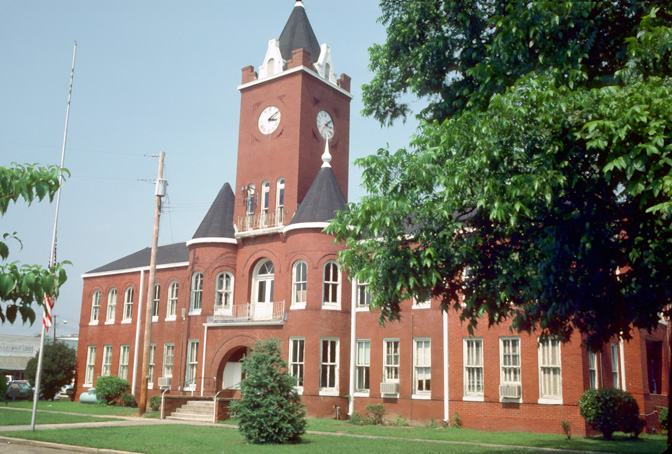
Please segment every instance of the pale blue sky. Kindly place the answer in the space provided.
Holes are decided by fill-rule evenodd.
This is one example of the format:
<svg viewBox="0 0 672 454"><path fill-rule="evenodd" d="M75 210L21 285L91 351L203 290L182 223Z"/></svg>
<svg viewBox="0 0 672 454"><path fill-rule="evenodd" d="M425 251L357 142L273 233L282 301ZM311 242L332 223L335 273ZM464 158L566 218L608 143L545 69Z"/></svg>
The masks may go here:
<svg viewBox="0 0 672 454"><path fill-rule="evenodd" d="M77 333L82 293L82 273L151 245L155 188L150 182L156 177L158 160L143 155L166 151L165 175L169 182L167 206L161 222L160 245L189 240L224 182L235 183L241 67L261 65L270 38L278 38L294 6L294 0L115 0L0 0L0 166L14 162L59 164L74 40L78 44L65 165L73 174L62 190L58 232L58 259L74 262L54 312L69 324L57 327L59 335ZM414 121L388 129L361 115L361 86L372 78L368 68L368 46L384 41L384 28L375 21L380 15L377 0L305 0L305 8L319 42L330 44L336 73L352 76L352 92L350 160L364 156L389 143L392 148L405 146L416 125ZM21 251L13 243L9 260L47 264L56 205L44 203L12 206L0 222L0 233L17 231L24 245ZM29 335L39 332L39 324L24 327L20 323L0 325L0 333ZM349 191L352 202L362 195L359 170L351 166Z"/></svg>

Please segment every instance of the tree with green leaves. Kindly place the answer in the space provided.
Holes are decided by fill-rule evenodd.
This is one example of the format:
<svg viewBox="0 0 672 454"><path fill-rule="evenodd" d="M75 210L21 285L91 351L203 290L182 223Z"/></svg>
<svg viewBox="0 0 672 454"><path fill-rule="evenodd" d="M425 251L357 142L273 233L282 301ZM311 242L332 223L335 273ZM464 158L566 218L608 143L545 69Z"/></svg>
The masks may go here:
<svg viewBox="0 0 672 454"><path fill-rule="evenodd" d="M250 356L246 356L243 361L243 370L244 378L241 383L242 399L230 403L230 410L239 419L238 426L240 433L252 444L275 444L299 442L306 429L305 410L296 387L296 378L288 373L287 364L282 358L279 339L271 339L257 342Z"/></svg>
<svg viewBox="0 0 672 454"><path fill-rule="evenodd" d="M49 342L44 345L44 349L41 380L40 379L41 397L51 401L63 386L71 383L75 375L76 357L76 350L64 343L56 341L55 343ZM25 375L33 387L36 379L36 374L39 352L35 357L31 358L26 365Z"/></svg>
<svg viewBox="0 0 672 454"><path fill-rule="evenodd" d="M367 195L340 214L327 230L347 246L340 257L353 278L369 283L372 307L379 309L381 322L400 318L400 301L440 297L444 311L454 307L472 331L480 322L492 325L506 321L515 330L567 339L578 329L590 347L596 348L616 334L628 340L633 330L656 327L661 312L668 316L672 295L672 104L672 16L652 2L616 2L442 1L408 2L382 1L382 21L387 27L387 43L370 48L373 81L364 87L365 112L386 124L405 117L410 112L405 101L414 96L428 104L420 114L423 121L409 148L394 152L384 149L358 161Z"/></svg>
<svg viewBox="0 0 672 454"><path fill-rule="evenodd" d="M62 262L50 267L9 262L10 244L22 245L17 233L4 233L0 242L0 323L14 323L18 314L23 322L33 323L35 319L33 304L42 305L45 294L57 296L59 289L65 282L67 277L62 265L69 263ZM40 201L46 198L51 202L59 187L59 174L68 172L55 166L21 165L15 163L8 167L0 167L0 217L5 215L11 202L15 203L20 199L30 204L35 200Z"/></svg>

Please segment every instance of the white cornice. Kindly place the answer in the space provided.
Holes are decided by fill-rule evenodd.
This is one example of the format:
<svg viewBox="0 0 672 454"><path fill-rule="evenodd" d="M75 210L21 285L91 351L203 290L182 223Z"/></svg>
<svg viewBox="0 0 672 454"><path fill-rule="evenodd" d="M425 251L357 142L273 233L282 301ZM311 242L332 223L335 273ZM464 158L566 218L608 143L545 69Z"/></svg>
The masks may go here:
<svg viewBox="0 0 672 454"><path fill-rule="evenodd" d="M286 233L290 231L302 229L318 229L321 231L325 229L330 223L328 222L308 222L302 223L292 224L287 226L283 229L283 233Z"/></svg>
<svg viewBox="0 0 672 454"><path fill-rule="evenodd" d="M238 90L243 90L253 86L258 85L298 72L303 71L311 75L320 81L350 98L353 99L354 95L320 76L318 73L304 66L299 66L281 72L272 76L261 79L258 79L238 86Z"/></svg>
<svg viewBox="0 0 672 454"><path fill-rule="evenodd" d="M201 238L192 239L186 242L186 246L188 247L195 244L205 244L212 243L227 244L231 244L236 245L237 241L231 238L217 237L205 237Z"/></svg>
<svg viewBox="0 0 672 454"><path fill-rule="evenodd" d="M143 271L149 271L150 266L143 266L145 267L140 267L108 271L95 273L85 273L81 275L81 278L87 278L109 276L114 275L131 273ZM176 268L181 267L185 267L189 265L189 262L177 262L173 263L158 265L156 267L157 270L162 269Z"/></svg>

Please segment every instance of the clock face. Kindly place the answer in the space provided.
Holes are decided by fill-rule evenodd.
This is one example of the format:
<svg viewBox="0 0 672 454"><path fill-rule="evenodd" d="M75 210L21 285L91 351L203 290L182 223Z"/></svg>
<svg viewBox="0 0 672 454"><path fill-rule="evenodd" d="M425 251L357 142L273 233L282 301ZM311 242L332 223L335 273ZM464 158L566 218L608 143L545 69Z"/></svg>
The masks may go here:
<svg viewBox="0 0 672 454"><path fill-rule="evenodd" d="M279 124L281 116L280 110L275 106L267 106L261 113L258 120L258 127L261 132L266 135L270 134L276 130Z"/></svg>
<svg viewBox="0 0 672 454"><path fill-rule="evenodd" d="M334 136L334 127L333 120L330 114L324 110L317 113L317 126L318 130L322 137L328 140Z"/></svg>

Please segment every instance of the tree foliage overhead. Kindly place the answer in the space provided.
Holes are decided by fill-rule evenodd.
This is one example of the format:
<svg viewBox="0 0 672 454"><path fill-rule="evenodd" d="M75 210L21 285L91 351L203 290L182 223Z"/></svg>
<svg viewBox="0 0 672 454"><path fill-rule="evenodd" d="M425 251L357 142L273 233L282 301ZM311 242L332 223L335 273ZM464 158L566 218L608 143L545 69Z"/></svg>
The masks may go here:
<svg viewBox="0 0 672 454"><path fill-rule="evenodd" d="M2 233L1 237L0 244L0 323L7 321L13 324L19 314L23 323L28 321L32 324L35 319L35 312L31 304L43 305L44 294L58 295L58 289L65 283L67 276L62 266L68 262L59 263L51 267L43 267L36 265L21 264L17 262L8 262L11 244L21 246L21 242L16 233ZM20 165L15 163L10 167L0 167L0 216L5 216L11 202L16 203L20 198L29 204L36 200L40 201L46 198L51 202L59 187L59 177L61 170L56 166Z"/></svg>
<svg viewBox="0 0 672 454"><path fill-rule="evenodd" d="M52 400L63 386L71 383L75 375L76 357L76 350L70 347L63 342L47 343L44 345L44 349L41 380L40 379L41 396L48 400ZM39 351L35 357L31 358L26 365L25 376L33 386L35 383Z"/></svg>
<svg viewBox="0 0 672 454"><path fill-rule="evenodd" d="M381 309L381 321L399 318L399 302L409 298L441 297L444 310L454 306L471 329L484 320L491 325L507 320L518 332L538 330L567 339L577 327L594 348L618 333L629 339L632 328L653 328L661 311L667 311L672 297L672 107L669 102L672 91L672 18L649 2L524 2L520 1L406 2L382 1L383 20L388 26L388 42L370 49L375 78L365 89L366 112L386 124L409 113L400 100L409 93L429 101L420 130L408 150L381 151L358 161L368 195L342 212L327 230L349 246L340 257L355 278L370 285L373 306ZM443 45L441 50L419 45L429 29Z"/></svg>

